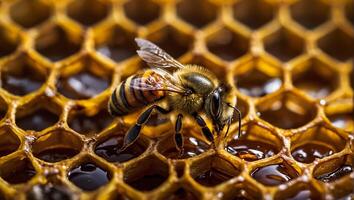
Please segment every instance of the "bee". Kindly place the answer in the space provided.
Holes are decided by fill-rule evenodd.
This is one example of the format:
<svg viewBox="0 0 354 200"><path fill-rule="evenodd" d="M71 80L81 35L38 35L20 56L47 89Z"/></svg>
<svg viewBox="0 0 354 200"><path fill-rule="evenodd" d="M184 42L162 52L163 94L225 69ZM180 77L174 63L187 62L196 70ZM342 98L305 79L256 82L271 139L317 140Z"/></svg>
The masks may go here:
<svg viewBox="0 0 354 200"><path fill-rule="evenodd" d="M228 85L220 83L216 76L209 70L201 66L191 64L183 65L159 47L151 42L137 37L135 40L140 49L136 51L140 58L148 64L150 68L139 74L135 74L120 83L114 90L109 101L108 106L109 113L114 116L124 116L138 109L149 106L138 118L136 124L130 128L124 138L124 142L119 151L123 151L137 140L141 130L148 120L154 110L162 114L167 114L173 111L177 113L174 135L174 140L176 147L179 151L183 151L183 137L181 133L182 126L182 122L184 115L188 115L195 119L196 123L200 127L205 138L214 145L214 136L216 131L217 137L227 124L226 137L233 119L234 111L238 112L239 132L240 135L241 121L241 113L236 107L237 100L234 89ZM213 128L212 132L208 127L205 121L201 115L203 113L212 122ZM158 104L163 101L167 101L168 108L164 108Z"/></svg>

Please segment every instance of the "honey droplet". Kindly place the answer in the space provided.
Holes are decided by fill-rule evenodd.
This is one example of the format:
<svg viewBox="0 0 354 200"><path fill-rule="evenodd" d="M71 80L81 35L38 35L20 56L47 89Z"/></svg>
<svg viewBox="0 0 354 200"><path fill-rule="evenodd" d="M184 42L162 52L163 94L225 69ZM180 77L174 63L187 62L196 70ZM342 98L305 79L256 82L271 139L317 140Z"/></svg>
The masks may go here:
<svg viewBox="0 0 354 200"><path fill-rule="evenodd" d="M229 144L226 150L233 155L237 156L247 161L253 161L273 156L274 155L278 152L276 148L277 147L272 146L272 145L257 141L245 140L232 140Z"/></svg>
<svg viewBox="0 0 354 200"><path fill-rule="evenodd" d="M316 158L320 159L331 155L334 153L334 150L330 148L326 145L319 143L318 143L311 142L307 143L298 147L292 151L292 155L294 158L296 160L300 162L307 163L312 163Z"/></svg>
<svg viewBox="0 0 354 200"><path fill-rule="evenodd" d="M123 143L123 136L116 136L108 139L98 145L95 149L95 153L99 156L105 159L110 162L115 162L122 163L137 157L142 154L145 150L145 147L144 147L137 142L128 147L126 150L118 154L117 152Z"/></svg>
<svg viewBox="0 0 354 200"><path fill-rule="evenodd" d="M171 147L167 149L162 151L161 153L165 156L172 159L184 159L196 156L208 150L209 149L209 145L206 143L194 137L186 136L184 138L184 150L180 156L180 153L175 146L171 146Z"/></svg>
<svg viewBox="0 0 354 200"><path fill-rule="evenodd" d="M99 167L92 163L86 163L72 169L68 174L68 179L72 182L78 187L84 190L91 191L95 190L109 182L109 173L105 170Z"/></svg>
<svg viewBox="0 0 354 200"><path fill-rule="evenodd" d="M274 164L263 167L258 168L251 173L251 176L261 183L268 186L272 186L279 185L285 183L298 176L298 174L294 169L289 166L286 166L286 164L281 163L279 164Z"/></svg>

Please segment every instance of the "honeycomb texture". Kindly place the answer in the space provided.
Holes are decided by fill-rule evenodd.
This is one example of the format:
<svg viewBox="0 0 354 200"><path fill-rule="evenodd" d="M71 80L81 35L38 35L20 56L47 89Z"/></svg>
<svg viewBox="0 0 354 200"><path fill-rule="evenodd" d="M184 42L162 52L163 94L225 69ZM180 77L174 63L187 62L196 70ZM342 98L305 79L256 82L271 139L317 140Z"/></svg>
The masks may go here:
<svg viewBox="0 0 354 200"><path fill-rule="evenodd" d="M46 199L40 197L58 196L62 199L291 199L351 199L354 186L353 91L354 19L354 2L341 0L132 0L0 0L0 199ZM243 113L241 138L237 138L237 123L233 124L227 139L218 141L215 149L210 148L191 119L184 121L183 132L186 138L184 154L179 158L170 137L174 122L167 117L154 115L142 132L142 137L122 154L115 153L122 143L122 136L134 122L139 111L123 119L111 118L106 111L106 105L111 92L120 81L147 66L135 55L134 37L147 38L160 46L183 63L192 63L205 66L237 90L238 106Z"/></svg>

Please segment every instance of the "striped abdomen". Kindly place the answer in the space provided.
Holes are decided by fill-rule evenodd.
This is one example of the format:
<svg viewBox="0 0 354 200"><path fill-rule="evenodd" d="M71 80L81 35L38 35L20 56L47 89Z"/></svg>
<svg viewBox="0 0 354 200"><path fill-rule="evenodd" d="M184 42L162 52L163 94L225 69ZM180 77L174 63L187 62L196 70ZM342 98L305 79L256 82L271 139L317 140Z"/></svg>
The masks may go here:
<svg viewBox="0 0 354 200"><path fill-rule="evenodd" d="M113 92L110 99L108 107L111 114L117 116L122 116L128 114L137 109L159 100L165 96L165 91L159 90L153 90L153 88L159 88L163 85L163 81L161 76L152 70L148 70L141 74L132 75L118 85L118 86Z"/></svg>

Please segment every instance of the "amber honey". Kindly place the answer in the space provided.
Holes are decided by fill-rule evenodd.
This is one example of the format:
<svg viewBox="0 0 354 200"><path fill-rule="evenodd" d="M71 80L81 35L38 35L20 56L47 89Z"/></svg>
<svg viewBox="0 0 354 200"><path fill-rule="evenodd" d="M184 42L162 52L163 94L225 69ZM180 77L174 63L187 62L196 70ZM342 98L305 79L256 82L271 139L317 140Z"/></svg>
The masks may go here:
<svg viewBox="0 0 354 200"><path fill-rule="evenodd" d="M221 200L246 199L351 199L354 192L353 151L353 102L354 2L349 0L117 0L1 0L0 8L0 199L61 199L65 200L86 199L144 199L190 199ZM107 102L115 86L127 77L147 67L136 55L135 37L147 38L161 47L181 62L201 65L212 71L221 81L226 82L236 89L238 99L237 106L242 112L242 133L239 139L237 123L233 123L227 138L217 140L215 149L203 138L193 120L186 118L183 129L185 150L181 153L176 149L171 136L174 122L167 116L153 114L138 141L121 153L117 153L125 133L137 118L139 111L122 119L112 118L107 111Z"/></svg>

